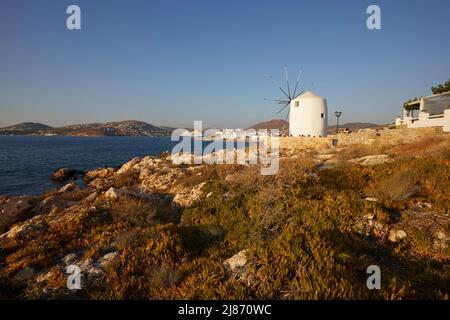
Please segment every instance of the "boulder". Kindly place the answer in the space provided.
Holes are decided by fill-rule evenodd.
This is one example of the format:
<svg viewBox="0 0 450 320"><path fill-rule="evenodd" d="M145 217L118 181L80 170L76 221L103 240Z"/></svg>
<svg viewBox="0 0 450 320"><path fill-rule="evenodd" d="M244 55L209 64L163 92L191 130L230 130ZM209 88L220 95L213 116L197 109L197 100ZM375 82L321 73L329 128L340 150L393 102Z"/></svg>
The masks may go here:
<svg viewBox="0 0 450 320"><path fill-rule="evenodd" d="M8 231L0 235L0 239L8 238L8 239L20 237L22 235L32 232L36 232L40 233L45 231L47 227L46 226L43 216L39 215L18 224L13 227Z"/></svg>
<svg viewBox="0 0 450 320"><path fill-rule="evenodd" d="M96 200L98 196L98 194L95 190L94 192L89 195L89 196L84 199L84 202L92 202Z"/></svg>
<svg viewBox="0 0 450 320"><path fill-rule="evenodd" d="M141 162L141 159L138 157L136 157L131 160L123 165L121 167L117 172L117 174L121 174L126 172L133 168L136 165Z"/></svg>
<svg viewBox="0 0 450 320"><path fill-rule="evenodd" d="M111 252L106 254L101 258L100 258L98 262L103 269L109 266L111 266L117 264L120 260L119 253L117 252Z"/></svg>
<svg viewBox="0 0 450 320"><path fill-rule="evenodd" d="M88 172L84 174L83 179L86 183L89 183L99 178L100 179L105 179L110 177L113 176L116 170L113 168L100 168L95 170L89 171Z"/></svg>
<svg viewBox="0 0 450 320"><path fill-rule="evenodd" d="M175 206L190 206L196 201L203 195L203 191L202 189L206 183L204 182L203 182L198 185L192 188L189 188L183 189L175 194L174 199L173 197L173 202Z"/></svg>
<svg viewBox="0 0 450 320"><path fill-rule="evenodd" d="M78 188L80 188L74 183L69 183L60 188L58 192L61 193L65 193L73 191Z"/></svg>
<svg viewBox="0 0 450 320"><path fill-rule="evenodd" d="M433 246L436 250L443 251L445 252L448 248L450 244L450 238L446 232L439 230L434 235L434 241Z"/></svg>
<svg viewBox="0 0 450 320"><path fill-rule="evenodd" d="M247 250L242 250L230 258L224 261L223 263L225 270L228 275L229 279L236 279L245 283L249 286L254 282L255 278L254 274L251 273L251 264L247 259Z"/></svg>
<svg viewBox="0 0 450 320"><path fill-rule="evenodd" d="M400 241L408 236L404 230L391 230L389 231L388 240L392 242L396 242Z"/></svg>
<svg viewBox="0 0 450 320"><path fill-rule="evenodd" d="M119 189L112 187L110 187L105 193L104 195L109 199L114 200L116 200L121 197L130 195L128 194L130 193L126 190Z"/></svg>
<svg viewBox="0 0 450 320"><path fill-rule="evenodd" d="M224 261L223 264L225 268L229 271L233 273L236 273L240 271L245 266L247 262L246 253L247 250L242 250L230 258Z"/></svg>
<svg viewBox="0 0 450 320"><path fill-rule="evenodd" d="M64 182L70 179L75 178L78 172L76 169L64 168L58 168L51 176L51 180L57 182Z"/></svg>
<svg viewBox="0 0 450 320"><path fill-rule="evenodd" d="M34 200L30 197L23 196L21 197L12 197L4 199L0 204L0 232L7 230L11 225L27 218L27 215L34 206Z"/></svg>
<svg viewBox="0 0 450 320"><path fill-rule="evenodd" d="M61 259L61 261L64 265L68 266L69 265L76 264L74 263L78 260L78 256L74 253L69 253L71 254L68 254Z"/></svg>

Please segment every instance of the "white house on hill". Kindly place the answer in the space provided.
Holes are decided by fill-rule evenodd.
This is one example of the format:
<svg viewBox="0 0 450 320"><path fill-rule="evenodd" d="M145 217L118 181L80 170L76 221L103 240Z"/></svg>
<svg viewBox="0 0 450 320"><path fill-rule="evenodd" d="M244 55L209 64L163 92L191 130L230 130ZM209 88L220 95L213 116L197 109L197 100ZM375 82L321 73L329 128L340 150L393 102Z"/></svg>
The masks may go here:
<svg viewBox="0 0 450 320"><path fill-rule="evenodd" d="M405 126L408 128L433 127L443 127L443 131L450 132L450 92L446 92L446 93L423 97L418 100L405 104L403 114L403 119L398 116L395 122L396 126ZM419 113L417 117L413 117L413 110L419 110Z"/></svg>

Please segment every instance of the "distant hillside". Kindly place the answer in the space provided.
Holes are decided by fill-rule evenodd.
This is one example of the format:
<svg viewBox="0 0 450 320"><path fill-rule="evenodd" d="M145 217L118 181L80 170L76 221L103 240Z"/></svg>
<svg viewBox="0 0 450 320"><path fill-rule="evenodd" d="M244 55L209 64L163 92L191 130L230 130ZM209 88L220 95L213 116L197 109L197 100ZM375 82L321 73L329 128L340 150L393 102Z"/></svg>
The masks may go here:
<svg viewBox="0 0 450 320"><path fill-rule="evenodd" d="M269 121L258 123L250 127L256 130L263 129L278 129L282 131L289 128L289 123L282 119L274 119ZM339 128L348 128L352 130L381 127L381 125L370 123L364 123L357 122L353 123L349 123L339 124ZM336 128L335 124L330 123L328 127L328 132L330 133L334 132Z"/></svg>
<svg viewBox="0 0 450 320"><path fill-rule="evenodd" d="M283 127L287 127L288 126L288 122L282 119L271 119L273 120L258 123L248 128L252 128L256 130L263 129L277 129L281 130Z"/></svg>
<svg viewBox="0 0 450 320"><path fill-rule="evenodd" d="M356 122L354 123L349 123L339 124L339 128L342 129L348 128L352 130L366 129L373 128L382 127L381 125L370 123L362 123ZM335 133L336 129L336 124L329 124L328 128L328 132L331 133Z"/></svg>
<svg viewBox="0 0 450 320"><path fill-rule="evenodd" d="M371 123L362 123L356 122L354 123L349 123L339 124L339 127L343 128L356 129L360 129L373 128L380 127L382 126L377 124ZM337 126L330 124L329 123L329 128L334 128Z"/></svg>
<svg viewBox="0 0 450 320"><path fill-rule="evenodd" d="M102 123L78 124L55 128L43 124L29 123L23 123L3 128L0 128L0 135L8 135L12 134L17 135L52 135L50 134L68 136L164 136L169 135L169 131L152 125L146 122L131 120L126 121Z"/></svg>
<svg viewBox="0 0 450 320"><path fill-rule="evenodd" d="M171 133L178 128L166 126L157 126L160 128L170 133ZM194 129L190 129L186 128L186 129L191 131Z"/></svg>
<svg viewBox="0 0 450 320"><path fill-rule="evenodd" d="M41 123L25 122L14 125L8 126L9 127L0 128L0 135L20 134L24 135L36 133L44 133L52 129L52 127L46 125Z"/></svg>

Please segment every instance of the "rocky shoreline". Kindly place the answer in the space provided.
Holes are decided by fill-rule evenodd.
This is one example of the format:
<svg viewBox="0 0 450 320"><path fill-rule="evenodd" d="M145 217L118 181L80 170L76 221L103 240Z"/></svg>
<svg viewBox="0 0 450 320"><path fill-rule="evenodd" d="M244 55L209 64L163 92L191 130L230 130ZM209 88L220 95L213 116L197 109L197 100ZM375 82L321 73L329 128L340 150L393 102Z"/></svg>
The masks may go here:
<svg viewBox="0 0 450 320"><path fill-rule="evenodd" d="M316 263L323 266L308 272L318 281L326 281L320 270L342 268L347 270L341 281L364 272L366 263L384 263L391 282L399 273L412 289L388 289L379 294L392 294L397 297L426 297L436 293L442 298L448 290L445 268L449 263L450 223L448 200L448 139L435 140L434 148L414 146L415 159L398 157L398 146L371 147L371 151L382 151L386 153L367 154L351 145L343 145L338 148L306 149L285 148L281 150L280 171L274 176L262 177L256 165L174 165L169 156L134 158L118 168L105 167L85 172L64 168L55 170L52 180L68 182L58 189L34 196L0 196L0 297L51 298L188 298L192 292L196 298L220 296L215 290L247 291L250 298L312 298L316 289L309 291L307 283L301 284L304 292L292 289L292 273L280 273L271 267L287 270L312 259L316 253L321 257ZM68 290L66 267L77 265L83 274L83 290ZM417 291L423 283L434 283L439 272L441 285L431 293ZM363 287L351 282L356 297L369 298ZM331 265L325 258L332 252L340 252ZM445 147L443 152L430 154L438 144ZM70 179L83 177L83 187ZM321 254L311 251L324 245L334 249L321 248ZM346 297L334 290L330 297ZM416 175L412 180L408 174L413 167ZM434 266L432 271L426 271L431 260ZM413 145L407 144L400 147L407 151ZM282 143L299 143L289 138Z"/></svg>
<svg viewBox="0 0 450 320"><path fill-rule="evenodd" d="M27 236L40 234L48 231L55 225L76 220L80 217L89 215L96 211L96 203L104 201L120 202L129 199L167 206L175 210L188 206L198 199L202 194L204 183L200 183L196 186L183 187L178 181L187 175L192 176L201 166L186 167L178 166L172 166L169 158L149 157L135 158L118 168L105 167L83 173L73 169L61 168L53 173L51 179L59 182L68 181L80 173L87 187L83 188L73 182L69 182L59 189L42 195L32 196L0 196L0 244ZM61 267L71 264L81 265L81 271L86 271L90 281L101 273L104 268L114 261L118 252L109 252L97 261L90 259L82 259L81 252L58 256L54 264ZM24 285L33 279L38 282L47 279L49 270L38 270L28 267L17 273L14 278L20 285Z"/></svg>

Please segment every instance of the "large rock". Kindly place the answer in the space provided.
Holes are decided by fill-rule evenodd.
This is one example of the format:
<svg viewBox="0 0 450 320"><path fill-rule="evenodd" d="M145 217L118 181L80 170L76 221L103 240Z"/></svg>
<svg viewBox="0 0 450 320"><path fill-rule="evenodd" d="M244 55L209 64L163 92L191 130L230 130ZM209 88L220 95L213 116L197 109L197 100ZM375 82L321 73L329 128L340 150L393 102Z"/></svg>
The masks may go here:
<svg viewBox="0 0 450 320"><path fill-rule="evenodd" d="M0 203L0 232L4 231L9 228L13 224L23 220L27 218L27 215L34 206L34 200L30 197L22 196L24 197L3 197Z"/></svg>
<svg viewBox="0 0 450 320"><path fill-rule="evenodd" d="M46 225L44 219L44 217L39 215L18 224L13 227L8 231L0 235L0 239L9 238L9 239L14 238L20 237L22 235L32 232L36 232L40 233L46 230Z"/></svg>
<svg viewBox="0 0 450 320"><path fill-rule="evenodd" d="M140 163L141 159L138 157L136 157L131 160L123 165L121 167L118 171L117 174L121 174L126 172L130 170L139 163Z"/></svg>
<svg viewBox="0 0 450 320"><path fill-rule="evenodd" d="M443 251L445 252L449 246L450 244L450 237L445 231L439 230L434 234L434 238L433 247L438 250Z"/></svg>
<svg viewBox="0 0 450 320"><path fill-rule="evenodd" d="M67 193L73 191L77 189L81 189L74 183L69 183L60 188L58 192L61 193Z"/></svg>
<svg viewBox="0 0 450 320"><path fill-rule="evenodd" d="M113 266L120 262L120 256L118 252L116 250L115 252L111 252L106 254L101 258L99 259L98 264L104 269L109 266Z"/></svg>
<svg viewBox="0 0 450 320"><path fill-rule="evenodd" d="M181 206L185 207L190 206L196 201L200 199L200 198L203 194L203 190L202 189L206 183L204 182L203 182L198 185L192 188L186 188L181 190L177 192L173 199L173 202L175 206Z"/></svg>
<svg viewBox="0 0 450 320"><path fill-rule="evenodd" d="M112 187L111 187L104 194L108 199L115 200L119 199L121 197L128 196L129 194L129 192L127 190L119 189Z"/></svg>
<svg viewBox="0 0 450 320"><path fill-rule="evenodd" d="M75 178L79 170L67 168L58 168L51 176L51 180L57 182L64 182L70 179Z"/></svg>
<svg viewBox="0 0 450 320"><path fill-rule="evenodd" d="M391 230L389 231L388 240L392 242L397 242L402 240L408 236L404 230Z"/></svg>
<svg viewBox="0 0 450 320"><path fill-rule="evenodd" d="M89 183L97 179L105 179L110 177L113 176L116 171L114 168L108 168L110 167L106 168L100 168L95 170L89 171L83 176L83 180L87 183Z"/></svg>
<svg viewBox="0 0 450 320"><path fill-rule="evenodd" d="M223 264L225 268L229 271L233 273L236 273L240 271L246 265L247 261L246 254L246 250L242 250L230 258L224 261Z"/></svg>
<svg viewBox="0 0 450 320"><path fill-rule="evenodd" d="M224 261L223 263L225 270L228 275L229 279L236 279L245 283L249 286L254 282L255 278L254 274L251 273L251 264L247 258L247 254L248 250L242 250L230 258Z"/></svg>

